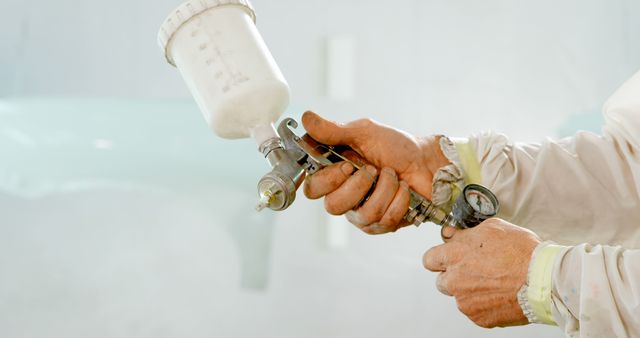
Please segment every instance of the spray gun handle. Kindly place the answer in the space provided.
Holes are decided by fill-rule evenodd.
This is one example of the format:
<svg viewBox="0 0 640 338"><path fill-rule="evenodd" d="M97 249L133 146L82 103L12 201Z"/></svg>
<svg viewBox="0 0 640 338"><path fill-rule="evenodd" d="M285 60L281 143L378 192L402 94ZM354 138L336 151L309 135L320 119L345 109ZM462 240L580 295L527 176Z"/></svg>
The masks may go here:
<svg viewBox="0 0 640 338"><path fill-rule="evenodd" d="M273 210L282 210L288 207L295 198L295 192L305 175L312 175L317 171L334 163L346 160L359 169L368 163L365 158L347 145L332 146L319 143L307 134L301 137L297 136L289 127L297 128L298 124L293 119L287 118L282 121L278 128L279 139L277 145L272 141L269 147L260 147L262 151L272 164L273 170L262 178L258 186L260 198L260 208L268 207ZM417 226L428 221L440 225L461 228L469 228L475 226L485 219L495 216L499 207L498 200L492 192L480 185L468 185L454 204L452 214L438 207L429 200L410 189L410 203L404 219ZM363 201L366 201L375 188L375 182L372 188ZM268 152L262 149L271 148ZM274 161L275 156L278 160Z"/></svg>
<svg viewBox="0 0 640 338"><path fill-rule="evenodd" d="M317 142L306 133L299 141L305 144L301 147L309 154L312 154L311 158L318 159L323 159L322 167L342 161L350 162L356 169L360 169L369 163L366 159L353 149L347 145L331 146ZM410 198L409 207L404 216L405 220L417 226L428 221L441 225L460 227L452 215L434 205L431 201L410 189ZM363 203L367 201L375 189L376 181L374 182L371 189L363 199Z"/></svg>
<svg viewBox="0 0 640 338"><path fill-rule="evenodd" d="M418 193L410 189L410 201L408 209L404 216L405 220L417 226L427 221L444 226L450 226L463 229L474 227L483 221L496 215L499 209L499 203L497 197L488 189L477 184L469 184L463 190L454 203L451 214L445 211ZM315 158L320 158L328 160L324 165L344 161L348 162L358 169L369 163L364 157L348 146L343 145L337 146L329 146L317 142L308 135L304 135L299 141L305 143L304 149L313 154ZM376 181L374 181L372 187L364 198L362 203L366 202L375 189ZM310 148L316 151L307 150Z"/></svg>

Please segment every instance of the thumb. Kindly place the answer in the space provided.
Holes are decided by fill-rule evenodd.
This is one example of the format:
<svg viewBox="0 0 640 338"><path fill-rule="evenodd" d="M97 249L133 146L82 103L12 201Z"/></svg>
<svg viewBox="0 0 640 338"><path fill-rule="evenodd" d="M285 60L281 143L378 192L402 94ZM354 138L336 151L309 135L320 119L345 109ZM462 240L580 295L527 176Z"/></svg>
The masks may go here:
<svg viewBox="0 0 640 338"><path fill-rule="evenodd" d="M441 229L441 237L444 242L447 243L453 239L455 234L458 232L458 229L450 226L444 225L443 225Z"/></svg>
<svg viewBox="0 0 640 338"><path fill-rule="evenodd" d="M310 136L317 141L329 145L350 145L354 138L354 133L353 129L348 128L335 122L324 119L315 113L307 110L302 116L302 123L305 129Z"/></svg>

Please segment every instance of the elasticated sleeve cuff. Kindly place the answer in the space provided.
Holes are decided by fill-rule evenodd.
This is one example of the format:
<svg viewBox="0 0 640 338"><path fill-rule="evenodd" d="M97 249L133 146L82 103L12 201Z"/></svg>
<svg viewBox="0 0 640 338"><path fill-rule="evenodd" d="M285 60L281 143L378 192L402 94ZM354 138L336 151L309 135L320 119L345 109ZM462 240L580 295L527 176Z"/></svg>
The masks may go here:
<svg viewBox="0 0 640 338"><path fill-rule="evenodd" d="M464 177L460 159L459 159L455 145L447 136L440 136L439 145L442 152L450 163L440 168L435 174L433 178L432 193L432 202L439 207L448 212L458 196L461 192L464 185Z"/></svg>
<svg viewBox="0 0 640 338"><path fill-rule="evenodd" d="M525 315L531 323L539 323L551 325L557 325L552 314L552 275L555 262L559 254L568 247L557 245L551 242L543 242L537 246L533 252L528 271L527 281L518 294L518 301Z"/></svg>
<svg viewBox="0 0 640 338"><path fill-rule="evenodd" d="M451 140L454 144L458 158L460 162L460 166L464 174L464 180L466 184L481 184L482 179L481 174L480 165L476 155L476 149L470 144L468 139L459 138Z"/></svg>

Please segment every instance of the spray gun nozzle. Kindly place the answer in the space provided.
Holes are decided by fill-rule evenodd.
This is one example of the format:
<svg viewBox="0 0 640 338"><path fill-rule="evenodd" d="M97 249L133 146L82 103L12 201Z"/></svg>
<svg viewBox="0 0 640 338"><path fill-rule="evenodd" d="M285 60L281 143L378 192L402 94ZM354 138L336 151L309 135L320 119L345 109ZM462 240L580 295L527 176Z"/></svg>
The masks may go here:
<svg viewBox="0 0 640 338"><path fill-rule="evenodd" d="M255 208L257 212L261 211L269 206L273 195L272 195L271 191L268 190L261 194L259 202Z"/></svg>
<svg viewBox="0 0 640 338"><path fill-rule="evenodd" d="M272 168L272 171L263 176L258 183L259 202L255 209L259 211L266 208L276 211L284 210L289 207L295 199L297 190L305 176L305 168L300 162L303 157L306 156L297 143L299 139L288 127L296 128L297 124L293 119L288 118L281 122L277 133L279 137L269 138L260 145L259 150L265 157L268 161Z"/></svg>
<svg viewBox="0 0 640 338"><path fill-rule="evenodd" d="M281 167L277 167L266 175L259 181L258 186L259 202L256 208L258 211L268 207L270 209L277 211L286 209L295 199L296 190L298 185L296 182L301 182L301 174L293 175L287 172L287 174L280 172ZM295 181L290 177L295 176Z"/></svg>

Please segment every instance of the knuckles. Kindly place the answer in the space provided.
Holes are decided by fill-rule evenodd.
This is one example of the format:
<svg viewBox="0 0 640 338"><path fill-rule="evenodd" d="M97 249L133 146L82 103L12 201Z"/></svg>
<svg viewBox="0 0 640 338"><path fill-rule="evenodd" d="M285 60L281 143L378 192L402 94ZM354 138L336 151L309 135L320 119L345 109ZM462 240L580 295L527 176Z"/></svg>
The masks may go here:
<svg viewBox="0 0 640 338"><path fill-rule="evenodd" d="M489 329L493 328L497 326L494 322L485 318L483 318L479 319L473 320L474 323L479 326L483 328Z"/></svg>
<svg viewBox="0 0 640 338"><path fill-rule="evenodd" d="M498 326L496 322L487 315L485 314L481 314L476 316L471 316L467 315L468 318L477 325L483 328L490 329L490 328L494 328Z"/></svg>
<svg viewBox="0 0 640 338"><path fill-rule="evenodd" d="M462 300L458 297L456 297L456 304L459 311L461 312L477 325L483 328L493 328L498 326L497 322L492 318L491 313L484 311L478 311L477 306L470 302L466 300Z"/></svg>
<svg viewBox="0 0 640 338"><path fill-rule="evenodd" d="M369 118L361 118L363 119L358 119L353 121L353 124L358 126L361 127L369 127L375 125L375 121Z"/></svg>

